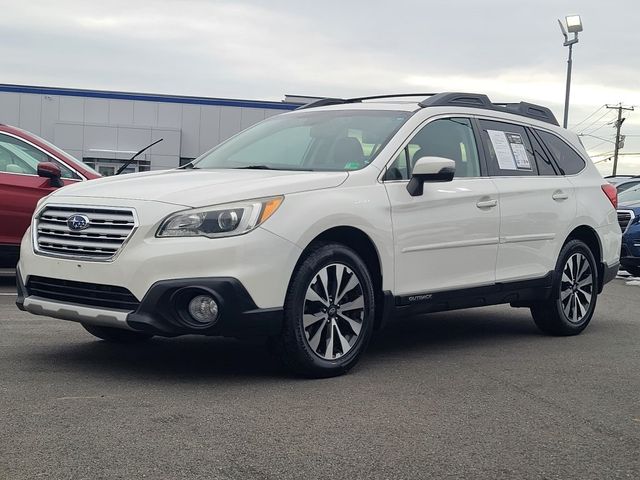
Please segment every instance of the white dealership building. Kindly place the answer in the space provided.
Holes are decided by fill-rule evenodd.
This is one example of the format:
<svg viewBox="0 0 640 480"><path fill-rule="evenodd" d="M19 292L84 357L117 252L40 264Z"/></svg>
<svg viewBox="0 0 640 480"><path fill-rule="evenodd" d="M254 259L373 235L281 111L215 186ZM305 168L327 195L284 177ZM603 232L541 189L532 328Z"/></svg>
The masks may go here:
<svg viewBox="0 0 640 480"><path fill-rule="evenodd" d="M281 102L214 98L44 87L0 84L0 123L16 126L37 134L92 166L105 175L112 174L122 162L147 145L159 139L164 139L137 158L127 171L140 171L173 168L187 162L238 132L268 117L294 109L305 100L301 97L287 97Z"/></svg>

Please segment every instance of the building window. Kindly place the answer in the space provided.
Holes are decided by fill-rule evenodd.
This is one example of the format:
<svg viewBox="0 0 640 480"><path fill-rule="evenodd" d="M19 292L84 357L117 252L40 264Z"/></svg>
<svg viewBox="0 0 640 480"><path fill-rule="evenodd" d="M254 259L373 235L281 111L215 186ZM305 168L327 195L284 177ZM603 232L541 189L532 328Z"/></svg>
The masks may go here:
<svg viewBox="0 0 640 480"><path fill-rule="evenodd" d="M109 176L113 175L125 164L126 160L99 158L83 158L83 162L95 170L103 176ZM151 162L148 160L133 160L122 173L124 174L149 171Z"/></svg>

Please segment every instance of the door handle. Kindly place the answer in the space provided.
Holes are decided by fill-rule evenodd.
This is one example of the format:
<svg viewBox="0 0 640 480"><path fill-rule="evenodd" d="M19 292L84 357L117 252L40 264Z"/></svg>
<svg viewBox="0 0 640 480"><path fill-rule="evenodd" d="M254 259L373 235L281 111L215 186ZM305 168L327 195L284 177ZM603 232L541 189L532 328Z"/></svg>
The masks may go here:
<svg viewBox="0 0 640 480"><path fill-rule="evenodd" d="M569 195L560 190L559 190L555 192L554 192L552 196L553 199L557 201L569 199Z"/></svg>
<svg viewBox="0 0 640 480"><path fill-rule="evenodd" d="M495 198L490 200L477 201L476 206L479 208L491 208L497 206L498 202Z"/></svg>

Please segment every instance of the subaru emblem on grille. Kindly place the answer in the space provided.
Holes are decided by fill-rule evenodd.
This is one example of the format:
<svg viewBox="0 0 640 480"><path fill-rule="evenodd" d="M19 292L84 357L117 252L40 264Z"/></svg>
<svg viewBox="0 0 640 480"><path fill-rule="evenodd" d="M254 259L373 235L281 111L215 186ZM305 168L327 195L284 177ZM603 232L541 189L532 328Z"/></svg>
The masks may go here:
<svg viewBox="0 0 640 480"><path fill-rule="evenodd" d="M89 218L85 215L75 214L67 218L67 225L71 231L80 231L88 228L90 223Z"/></svg>

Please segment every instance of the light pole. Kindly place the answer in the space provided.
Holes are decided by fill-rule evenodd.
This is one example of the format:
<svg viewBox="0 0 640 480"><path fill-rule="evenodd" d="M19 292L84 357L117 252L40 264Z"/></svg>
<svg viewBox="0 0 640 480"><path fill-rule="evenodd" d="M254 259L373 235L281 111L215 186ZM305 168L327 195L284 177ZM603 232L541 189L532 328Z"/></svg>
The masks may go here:
<svg viewBox="0 0 640 480"><path fill-rule="evenodd" d="M582 23L579 15L572 15L565 18L566 28L562 21L558 20L561 30L565 40L563 45L569 47L569 52L567 64L567 69L566 86L564 112L563 127L567 129L571 79L572 63L572 48L574 44L578 43L578 33L582 31L583 29ZM569 39L568 33L574 33L573 39Z"/></svg>

